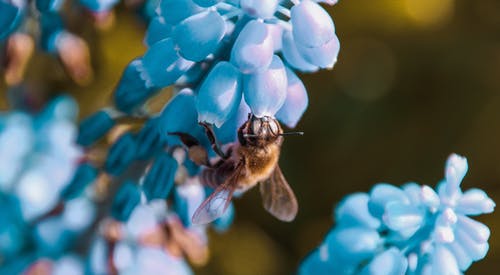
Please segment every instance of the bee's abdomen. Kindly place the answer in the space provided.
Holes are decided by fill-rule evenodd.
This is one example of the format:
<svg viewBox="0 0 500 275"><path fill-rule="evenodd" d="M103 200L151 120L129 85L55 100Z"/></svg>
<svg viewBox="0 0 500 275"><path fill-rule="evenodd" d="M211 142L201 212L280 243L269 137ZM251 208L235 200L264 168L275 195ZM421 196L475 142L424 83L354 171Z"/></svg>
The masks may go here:
<svg viewBox="0 0 500 275"><path fill-rule="evenodd" d="M203 185L215 188L224 182L218 174L217 170L210 168L206 168L208 169L203 170L201 174L200 179Z"/></svg>

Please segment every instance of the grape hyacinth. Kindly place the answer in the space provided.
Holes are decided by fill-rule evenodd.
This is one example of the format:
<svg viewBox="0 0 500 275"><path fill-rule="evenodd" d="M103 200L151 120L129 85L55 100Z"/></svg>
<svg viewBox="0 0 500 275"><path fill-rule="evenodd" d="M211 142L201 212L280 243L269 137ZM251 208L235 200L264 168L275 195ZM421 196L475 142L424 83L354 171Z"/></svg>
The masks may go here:
<svg viewBox="0 0 500 275"><path fill-rule="evenodd" d="M468 169L467 159L453 153L448 159L445 170L445 179L439 183L435 190L428 186L409 183L400 188L386 183L381 183L374 186L370 193L356 193L346 197L337 207L335 213L336 226L329 232L322 244L305 259L299 268L299 274L436 274L461 274L468 269L473 262L484 258L489 248L488 241L491 232L487 226L468 217L493 212L495 204L482 190L475 188L463 192L460 185Z"/></svg>
<svg viewBox="0 0 500 275"><path fill-rule="evenodd" d="M232 203L224 214L209 225L192 224L192 217L199 205L214 191L200 182L199 173L202 169L191 160L179 137L168 133L185 133L194 137L208 150L210 158L214 153L204 129L199 123L204 123L212 126L219 143L223 146L236 141L237 129L246 121L248 114L275 117L289 127L295 127L309 104L306 89L294 71L313 72L321 68L332 68L340 51L332 19L316 1L238 1L162 0L158 4L150 21L144 41L148 48L144 55L130 61L114 91L114 106L100 110L82 121L77 142L92 152L108 137L113 136L112 144L101 167L115 187L109 222L104 223L101 235L92 246L89 266L94 273L141 273L165 270L167 262L172 265L172 274L191 274L186 261L197 266L206 262L207 239L205 231L210 226L222 233L232 224L234 213ZM158 114L148 109L148 100L167 86L175 93ZM130 120L146 121L139 127L130 127ZM121 128L119 136L113 133Z"/></svg>
<svg viewBox="0 0 500 275"><path fill-rule="evenodd" d="M86 186L94 177L94 170L85 165L80 165L83 156L81 148L75 143L77 128L75 124L77 108L76 102L71 98L63 96L55 99L40 112L28 111L16 111L0 114L0 206L2 210L0 216L0 274L15 274L35 272L50 269L55 274L81 274L84 269L84 256L71 252L80 245L78 240L88 229L95 220L95 207L90 194L84 190Z"/></svg>

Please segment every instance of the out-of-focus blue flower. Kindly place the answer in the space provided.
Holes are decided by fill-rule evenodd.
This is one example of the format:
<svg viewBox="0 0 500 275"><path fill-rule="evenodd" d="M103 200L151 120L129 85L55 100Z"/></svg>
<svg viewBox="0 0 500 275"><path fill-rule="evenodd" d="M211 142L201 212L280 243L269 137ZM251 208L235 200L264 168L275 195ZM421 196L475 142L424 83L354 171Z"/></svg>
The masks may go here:
<svg viewBox="0 0 500 275"><path fill-rule="evenodd" d="M55 99L42 110L36 113L24 112L4 113L0 115L0 168L2 176L0 178L0 207L2 211L0 219L0 257L2 261L0 273L19 274L42 264L52 268L54 275L65 271L78 269L82 273L82 264L75 264L75 259L64 256L76 246L79 239L95 220L96 212L94 203L84 190L96 177L96 169L86 164L79 166L83 153L76 143L76 126L74 122L78 111L77 106L73 99L63 96Z"/></svg>
<svg viewBox="0 0 500 275"><path fill-rule="evenodd" d="M420 186L414 183L407 184L401 188L388 184L377 184L369 194L360 193L349 196L337 207L335 214L337 225L328 235L320 248L306 259L299 270L299 274L462 274L474 262L484 258L488 250L488 240L490 232L487 226L470 218L470 216L494 212L495 203L482 190L474 188L463 192L460 185L468 169L467 160L463 157L453 154L448 159L445 170L445 179L437 186L437 191L426 185ZM319 273L313 273L316 267Z"/></svg>
<svg viewBox="0 0 500 275"><path fill-rule="evenodd" d="M0 3L0 42L13 32L22 21L27 3L24 1L2 0Z"/></svg>

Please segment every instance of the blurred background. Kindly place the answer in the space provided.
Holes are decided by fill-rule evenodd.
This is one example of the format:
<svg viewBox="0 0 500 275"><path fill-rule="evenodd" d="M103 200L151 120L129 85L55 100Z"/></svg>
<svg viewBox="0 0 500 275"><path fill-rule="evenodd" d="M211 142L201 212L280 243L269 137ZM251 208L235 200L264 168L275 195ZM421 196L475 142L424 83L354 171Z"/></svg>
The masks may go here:
<svg viewBox="0 0 500 275"><path fill-rule="evenodd" d="M345 0L327 9L332 14L341 43L339 61L333 70L301 76L309 92L310 106L297 128L306 134L302 137L289 137L284 144L280 164L284 173L298 198L300 209L297 219L292 223L279 222L264 211L257 189L236 200L236 222L226 234L210 233L211 260L206 267L196 269L197 274L290 274L295 271L300 260L319 244L334 222L332 216L334 206L345 195L360 191L367 192L375 183L386 182L399 185L412 181L433 186L444 176L444 161L453 152L466 156L469 161L469 172L462 185L464 189L475 187L484 189L496 202L500 202L500 1L496 0ZM29 64L24 89L36 91L41 97L53 95L49 91L64 91L74 96L80 104L82 118L107 105L114 87L127 63L145 51L142 41L145 27L135 15L121 7L117 11L114 28L98 32L80 19L70 23L70 29L82 35L89 43L94 71L93 82L83 87L73 84L57 61L45 54L37 53ZM485 260L474 264L467 274L491 274L494 267L500 267L500 217L498 213L478 217L491 228L490 250ZM1 83L2 96L6 95L6 84ZM3 97L0 107L4 111L7 107Z"/></svg>

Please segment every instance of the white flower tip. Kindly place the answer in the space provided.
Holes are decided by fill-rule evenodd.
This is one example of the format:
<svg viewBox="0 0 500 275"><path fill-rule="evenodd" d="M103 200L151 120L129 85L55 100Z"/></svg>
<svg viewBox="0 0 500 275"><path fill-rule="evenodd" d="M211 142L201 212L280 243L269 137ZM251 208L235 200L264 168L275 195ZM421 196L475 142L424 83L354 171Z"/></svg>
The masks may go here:
<svg viewBox="0 0 500 275"><path fill-rule="evenodd" d="M436 228L434 232L434 238L436 242L443 243L450 243L454 241L455 239L455 237L453 231L450 227L446 226L445 227L441 226L440 226Z"/></svg>

